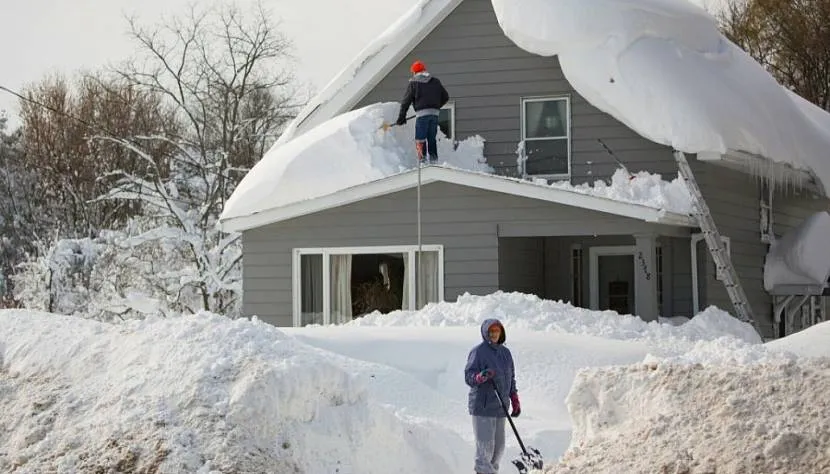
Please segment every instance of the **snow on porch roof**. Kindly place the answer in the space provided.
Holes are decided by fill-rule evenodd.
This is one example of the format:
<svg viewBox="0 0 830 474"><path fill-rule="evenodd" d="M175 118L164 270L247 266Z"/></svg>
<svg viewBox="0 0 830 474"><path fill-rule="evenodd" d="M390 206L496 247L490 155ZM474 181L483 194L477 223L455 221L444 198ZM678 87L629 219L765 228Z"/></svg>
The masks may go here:
<svg viewBox="0 0 830 474"><path fill-rule="evenodd" d="M696 222L687 214L667 211L643 204L622 201L581 192L577 190L536 183L484 173L438 166L422 167L421 180L423 185L438 182L450 183L596 211L658 224L687 227L696 227ZM326 195L293 203L247 215L233 217L222 221L222 229L227 232L238 232L306 215L384 195L417 187L417 168L397 174L354 186Z"/></svg>
<svg viewBox="0 0 830 474"><path fill-rule="evenodd" d="M759 156L810 174L825 193L830 192L830 114L784 89L754 60L720 33L715 20L706 12L685 0L558 0L491 0L497 19L506 36L523 49L542 56L557 56L564 74L574 89L594 106L612 116L647 139L689 153L706 155ZM372 42L309 103L278 140L277 146L352 108L464 0L419 0L403 17Z"/></svg>

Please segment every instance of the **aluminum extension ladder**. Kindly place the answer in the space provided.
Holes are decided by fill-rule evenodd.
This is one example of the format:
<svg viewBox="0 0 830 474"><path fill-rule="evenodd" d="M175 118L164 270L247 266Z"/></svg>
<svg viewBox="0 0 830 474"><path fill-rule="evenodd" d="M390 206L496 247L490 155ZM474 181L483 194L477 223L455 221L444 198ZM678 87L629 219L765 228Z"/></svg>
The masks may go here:
<svg viewBox="0 0 830 474"><path fill-rule="evenodd" d="M750 323L760 335L760 330L753 316L753 312L736 271L712 216L697 183L691 168L683 152L675 150L674 155L680 173L693 199L693 212L702 231L711 255L729 296L739 320Z"/></svg>

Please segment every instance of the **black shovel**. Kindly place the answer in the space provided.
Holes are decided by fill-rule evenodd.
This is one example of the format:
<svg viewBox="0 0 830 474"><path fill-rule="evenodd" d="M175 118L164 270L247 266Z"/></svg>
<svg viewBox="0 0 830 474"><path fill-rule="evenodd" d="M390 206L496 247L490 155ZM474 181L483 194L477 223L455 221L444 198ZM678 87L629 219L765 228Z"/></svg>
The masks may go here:
<svg viewBox="0 0 830 474"><path fill-rule="evenodd" d="M537 470L543 470L543 459L539 450L531 447L526 448L520 437L513 421L509 413L506 405L501 396L494 380L492 380L495 392L498 400L501 405L503 410L521 448L523 452L518 459L514 459L512 462L517 468L520 474L527 474L530 468Z"/></svg>

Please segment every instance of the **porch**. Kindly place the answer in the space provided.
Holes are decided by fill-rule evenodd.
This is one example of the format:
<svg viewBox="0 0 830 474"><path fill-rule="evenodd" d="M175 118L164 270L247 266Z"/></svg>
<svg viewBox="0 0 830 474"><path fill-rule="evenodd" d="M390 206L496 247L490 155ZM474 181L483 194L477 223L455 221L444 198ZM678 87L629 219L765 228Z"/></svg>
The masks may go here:
<svg viewBox="0 0 830 474"><path fill-rule="evenodd" d="M499 275L499 288L504 291L516 291L534 294L542 298L570 302L575 306L598 310L612 310L622 314L635 314L647 321L656 320L658 316L693 316L699 286L692 280L701 278L700 273L693 271L692 258L701 259L705 256L693 251L691 246L692 238L650 233L631 235L516 236L501 236L498 241Z"/></svg>

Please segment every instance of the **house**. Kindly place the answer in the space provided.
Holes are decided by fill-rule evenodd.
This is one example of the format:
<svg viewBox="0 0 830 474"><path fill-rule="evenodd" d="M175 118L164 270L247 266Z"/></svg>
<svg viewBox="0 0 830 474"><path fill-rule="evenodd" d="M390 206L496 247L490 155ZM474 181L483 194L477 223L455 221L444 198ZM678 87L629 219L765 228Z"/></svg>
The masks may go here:
<svg viewBox="0 0 830 474"><path fill-rule="evenodd" d="M290 147L310 131L347 112L400 98L413 60L420 59L442 80L453 97L441 116L443 132L456 141L475 134L485 138L484 155L494 172L489 174L438 166L401 172L338 189L324 190L296 202L274 202L246 212L224 212L220 223L226 231L242 233L244 313L281 326L344 322L367 311L419 308L428 302L453 301L463 293L488 294L498 290L525 292L594 309L609 309L654 321L659 315L692 315L712 304L731 311L732 305L694 217L537 183L539 179L576 185L610 178L621 167L676 177L675 149L684 145L675 130L684 126L735 129L739 141L751 133L751 124L712 120L704 115L673 124L675 132L664 134L666 120L643 127L648 117L671 113L671 104L638 103L623 96L609 98L595 92L616 82L603 78L590 90L591 69L565 71L583 57L580 51L552 56L531 53L536 44L527 35L510 39L517 26L496 13L507 8L500 0L422 0L396 25L370 45L315 98L290 126L275 147ZM823 319L825 284L764 286L764 267L771 242L828 207L826 156L830 139L815 130L830 123L830 116L780 91L779 103L796 111L796 120L783 115L774 133L757 133L746 140L773 144L754 148L736 140L736 147L687 153L697 181L728 249L763 336L780 337L782 329L797 330L794 321ZM747 106L746 117L766 115L757 103L731 95L727 111ZM673 94L692 96L701 92L689 84L667 84ZM517 147L524 143L523 165L517 173Z"/></svg>

